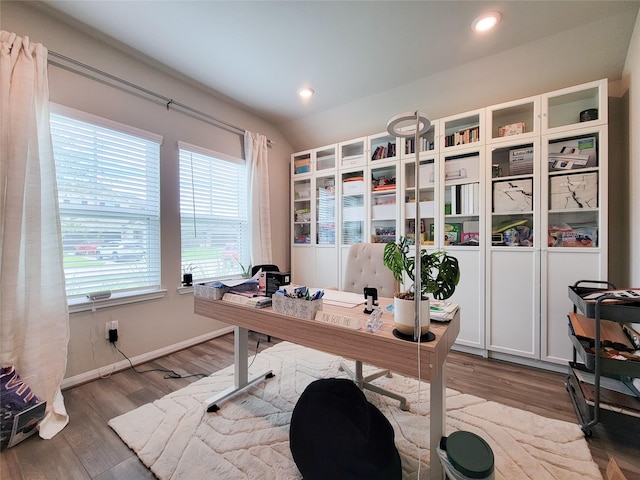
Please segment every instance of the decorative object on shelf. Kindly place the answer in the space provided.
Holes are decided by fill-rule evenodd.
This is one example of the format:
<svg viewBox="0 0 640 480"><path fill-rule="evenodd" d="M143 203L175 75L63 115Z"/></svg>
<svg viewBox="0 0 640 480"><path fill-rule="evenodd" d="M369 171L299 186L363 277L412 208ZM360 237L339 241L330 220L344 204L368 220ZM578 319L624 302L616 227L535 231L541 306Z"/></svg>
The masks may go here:
<svg viewBox="0 0 640 480"><path fill-rule="evenodd" d="M580 122L584 122L588 121L597 120L598 118L598 109L594 108L589 108L591 109L587 109L580 112Z"/></svg>
<svg viewBox="0 0 640 480"><path fill-rule="evenodd" d="M396 242L389 242L385 247L383 258L384 265L391 270L396 280L402 284L405 274L413 283L405 292L399 292L394 295L394 320L396 328L401 334L413 334L413 340L417 341L419 337L429 333L429 301L427 296L430 292L436 300L446 300L454 293L460 278L460 272L458 260L444 251L429 253L425 250L420 250L420 262L415 263L415 256L411 257L409 253L411 248L410 243L406 237L402 237ZM408 301L414 305L413 310L401 304ZM420 291L422 295L415 295L415 291ZM420 309L415 308L416 303L420 305ZM405 311L409 318L402 316ZM413 316L415 321L411 322Z"/></svg>
<svg viewBox="0 0 640 480"><path fill-rule="evenodd" d="M522 134L526 132L525 122L517 122L515 123L506 125L498 127L498 137L502 137L514 135Z"/></svg>

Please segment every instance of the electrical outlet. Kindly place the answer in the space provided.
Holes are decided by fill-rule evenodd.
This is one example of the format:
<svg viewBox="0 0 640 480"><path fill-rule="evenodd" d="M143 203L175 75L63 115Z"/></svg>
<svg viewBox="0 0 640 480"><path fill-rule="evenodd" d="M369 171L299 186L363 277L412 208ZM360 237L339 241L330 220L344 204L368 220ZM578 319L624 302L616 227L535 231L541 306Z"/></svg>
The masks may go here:
<svg viewBox="0 0 640 480"><path fill-rule="evenodd" d="M112 320L105 323L105 339L109 340L109 330L118 330L118 320Z"/></svg>

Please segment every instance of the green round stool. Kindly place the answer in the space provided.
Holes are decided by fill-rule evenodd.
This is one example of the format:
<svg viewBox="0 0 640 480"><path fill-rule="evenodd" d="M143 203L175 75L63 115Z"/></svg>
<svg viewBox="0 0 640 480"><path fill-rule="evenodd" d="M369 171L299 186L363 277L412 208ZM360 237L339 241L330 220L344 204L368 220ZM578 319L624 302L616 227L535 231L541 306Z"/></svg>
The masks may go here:
<svg viewBox="0 0 640 480"><path fill-rule="evenodd" d="M492 480L494 477L494 456L491 448L486 441L474 433L463 431L457 431L446 437L442 437L439 448L437 449L439 457L448 478L454 480Z"/></svg>

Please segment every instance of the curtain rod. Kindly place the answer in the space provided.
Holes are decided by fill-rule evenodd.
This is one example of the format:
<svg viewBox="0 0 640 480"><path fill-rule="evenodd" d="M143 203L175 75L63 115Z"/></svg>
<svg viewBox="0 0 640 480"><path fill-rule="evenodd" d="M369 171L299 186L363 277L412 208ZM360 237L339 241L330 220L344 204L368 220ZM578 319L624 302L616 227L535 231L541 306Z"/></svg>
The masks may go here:
<svg viewBox="0 0 640 480"><path fill-rule="evenodd" d="M125 86L136 91L159 100L166 106L167 110L171 108L182 111L196 118L207 122L217 127L225 129L233 133L244 135L246 130L188 106L165 96L123 79L116 76L53 51L49 50L48 54L54 57L82 68L120 84L121 86L114 85L102 79L98 78L54 60L49 60L48 63L58 67L100 82L113 87L121 89L129 93L136 93L122 87ZM267 139L267 145L271 148L274 144L271 140ZM137 93L138 96L145 97Z"/></svg>

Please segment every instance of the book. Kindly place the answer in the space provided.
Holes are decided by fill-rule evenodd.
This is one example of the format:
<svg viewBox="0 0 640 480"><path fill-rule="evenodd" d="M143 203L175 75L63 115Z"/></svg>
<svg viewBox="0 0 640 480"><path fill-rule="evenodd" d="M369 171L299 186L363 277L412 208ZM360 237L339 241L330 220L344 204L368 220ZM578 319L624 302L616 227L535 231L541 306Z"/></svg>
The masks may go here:
<svg viewBox="0 0 640 480"><path fill-rule="evenodd" d="M23 411L16 414L13 418L13 425L8 445L9 449L10 448L36 433L38 431L37 427L41 420L44 418L46 409L46 401L43 401Z"/></svg>
<svg viewBox="0 0 640 480"><path fill-rule="evenodd" d="M430 319L434 321L441 322L447 322L453 319L455 315L459 308L458 305L451 302L445 301L441 301L430 299Z"/></svg>
<svg viewBox="0 0 640 480"><path fill-rule="evenodd" d="M261 296L249 297L235 293L225 293L222 298L222 300L228 302L233 303L244 306L255 308L264 308L272 305L272 297Z"/></svg>
<svg viewBox="0 0 640 480"><path fill-rule="evenodd" d="M460 223L446 223L444 228L445 244L457 244L461 242L461 238L462 226Z"/></svg>

